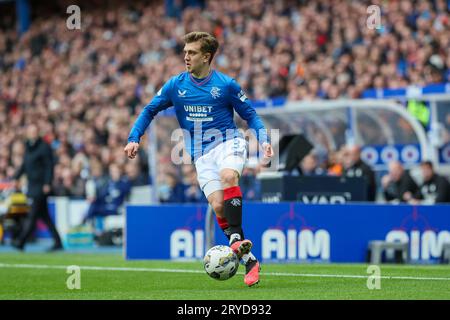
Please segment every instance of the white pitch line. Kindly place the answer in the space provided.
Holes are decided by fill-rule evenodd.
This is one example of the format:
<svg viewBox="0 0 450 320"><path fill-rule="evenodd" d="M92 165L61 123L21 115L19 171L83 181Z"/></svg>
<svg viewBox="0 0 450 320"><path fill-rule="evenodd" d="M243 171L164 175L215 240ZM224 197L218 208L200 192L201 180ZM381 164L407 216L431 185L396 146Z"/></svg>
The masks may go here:
<svg viewBox="0 0 450 320"><path fill-rule="evenodd" d="M400 276L380 276L366 275L368 276L360 275L344 275L322 274L310 274L288 273L278 273L270 272L268 273L261 273L262 275L279 276L305 277L312 277L335 278L362 278L366 279L370 276L373 278L388 279L411 280L425 280L446 281L450 281L450 278L444 277L422 277Z"/></svg>
<svg viewBox="0 0 450 320"><path fill-rule="evenodd" d="M83 270L108 271L120 271L143 272L181 273L205 273L201 270L173 269L157 268L143 268L121 267L86 266L78 266ZM264 276L309 277L330 278L357 278L366 279L371 275L349 275L341 274L343 275L329 274L312 274L296 273L262 272L261 275ZM0 263L0 268L20 268L43 269L66 269L70 266L60 265L52 265L30 264L14 264ZM400 276L379 276L380 279L407 280L421 280L444 281L450 281L450 277L422 277ZM238 272L238 274L243 274L242 272Z"/></svg>

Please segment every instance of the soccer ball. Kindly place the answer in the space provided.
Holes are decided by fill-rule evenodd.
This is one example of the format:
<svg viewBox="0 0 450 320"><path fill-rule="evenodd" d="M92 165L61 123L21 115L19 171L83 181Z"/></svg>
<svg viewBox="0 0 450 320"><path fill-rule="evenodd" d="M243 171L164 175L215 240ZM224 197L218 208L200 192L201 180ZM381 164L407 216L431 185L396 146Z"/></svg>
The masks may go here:
<svg viewBox="0 0 450 320"><path fill-rule="evenodd" d="M237 256L230 247L223 245L218 245L209 249L205 255L204 260L204 268L207 274L214 279L219 280L225 280L229 279L235 275L238 269L239 265L239 260Z"/></svg>

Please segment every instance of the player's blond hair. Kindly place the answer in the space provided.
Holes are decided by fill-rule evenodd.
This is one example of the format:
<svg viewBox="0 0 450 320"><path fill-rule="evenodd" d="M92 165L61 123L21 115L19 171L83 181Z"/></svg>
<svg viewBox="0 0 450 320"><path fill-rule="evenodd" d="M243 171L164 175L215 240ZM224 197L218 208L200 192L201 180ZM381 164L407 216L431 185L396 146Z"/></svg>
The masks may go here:
<svg viewBox="0 0 450 320"><path fill-rule="evenodd" d="M201 45L201 49L200 47L202 53L210 53L210 57L209 62L210 64L219 46L219 44L216 38L210 34L206 32L196 31L188 33L184 37L184 42L186 43L190 43L200 41Z"/></svg>

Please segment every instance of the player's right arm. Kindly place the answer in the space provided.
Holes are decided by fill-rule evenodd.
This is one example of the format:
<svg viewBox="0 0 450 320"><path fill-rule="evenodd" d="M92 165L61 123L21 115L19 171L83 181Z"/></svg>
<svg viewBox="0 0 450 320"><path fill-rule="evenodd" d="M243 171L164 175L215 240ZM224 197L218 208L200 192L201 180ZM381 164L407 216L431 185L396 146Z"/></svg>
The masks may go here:
<svg viewBox="0 0 450 320"><path fill-rule="evenodd" d="M128 137L128 143L124 149L124 151L128 157L128 158L133 159L136 157L139 147L139 143L142 136L153 119L157 113L173 105L170 95L171 91L172 83L172 79L167 82L164 85L153 98L150 103L146 105L135 122L132 128Z"/></svg>

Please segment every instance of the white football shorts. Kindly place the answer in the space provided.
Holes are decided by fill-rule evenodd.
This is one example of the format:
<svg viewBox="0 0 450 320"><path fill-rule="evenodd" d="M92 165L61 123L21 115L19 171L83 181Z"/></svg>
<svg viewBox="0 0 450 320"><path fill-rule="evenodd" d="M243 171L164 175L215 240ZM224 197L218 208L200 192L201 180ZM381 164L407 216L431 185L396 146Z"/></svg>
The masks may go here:
<svg viewBox="0 0 450 320"><path fill-rule="evenodd" d="M240 177L241 174L247 159L247 141L242 138L233 138L235 139L228 140L218 145L202 156L198 158L195 164L199 184L206 198L215 191L223 190L220 177L220 172L224 169L232 169L238 172Z"/></svg>

